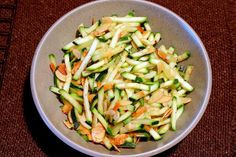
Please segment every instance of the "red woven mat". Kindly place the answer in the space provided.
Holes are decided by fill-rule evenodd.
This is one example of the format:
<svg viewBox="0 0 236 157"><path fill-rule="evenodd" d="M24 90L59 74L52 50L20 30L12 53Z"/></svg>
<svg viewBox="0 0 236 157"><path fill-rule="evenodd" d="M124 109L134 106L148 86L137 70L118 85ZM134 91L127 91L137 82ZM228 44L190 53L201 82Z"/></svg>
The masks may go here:
<svg viewBox="0 0 236 157"><path fill-rule="evenodd" d="M86 0L69 0L65 1L51 0L46 1L38 0L21 0L17 2L13 0L0 0L0 81L2 85L0 97L0 109L1 113L0 120L0 156L72 156L79 155L79 153L66 145L53 135L43 122L39 116L32 100L29 83L29 73L33 55L37 45L44 34L53 23L60 17L74 8L87 2ZM193 157L206 156L231 156L235 155L236 145L235 135L236 129L236 94L234 80L236 80L235 68L236 62L235 50L236 46L236 4L235 0L210 0L206 1L198 0L191 0L187 1L183 0L165 0L167 1L156 0L155 2L164 6L175 12L186 20L194 29L198 34L206 47L211 61L213 73L213 87L210 101L207 109L203 117L197 126L184 140L174 147L161 154L163 156L189 156ZM1 16L8 14L6 11L1 12L3 4L7 4L11 5L12 14L10 20L9 25L2 25ZM7 34L1 34L1 27L7 30ZM3 51L2 43L6 45ZM1 37L7 35L7 39ZM13 13L16 8L16 14Z"/></svg>

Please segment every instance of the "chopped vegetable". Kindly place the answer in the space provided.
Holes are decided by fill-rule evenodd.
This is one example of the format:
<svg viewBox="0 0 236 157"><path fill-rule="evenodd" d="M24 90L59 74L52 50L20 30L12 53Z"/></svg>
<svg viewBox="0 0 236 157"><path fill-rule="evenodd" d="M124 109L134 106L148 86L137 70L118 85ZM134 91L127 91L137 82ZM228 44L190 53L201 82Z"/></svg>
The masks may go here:
<svg viewBox="0 0 236 157"><path fill-rule="evenodd" d="M172 46L158 45L161 38L161 32L154 33L155 28L151 28L151 23L147 23L147 17L136 17L133 11L126 16L122 17L116 16L104 17L100 20L93 20L93 25L88 27L83 24L79 24L77 32L77 38L65 45L62 49L64 53L63 61L57 65L55 55L49 54L49 65L53 75L54 81L54 85L50 86L49 90L57 95L62 103L61 110L67 117L63 122L67 128L76 130L78 134L87 141L102 144L109 150L114 149L120 152L120 148L135 148L137 144L143 140L160 140L170 130L176 130L178 127L178 121L184 113L184 108L186 104L191 105L192 98L187 95L194 90L193 86L189 82L194 66L190 65L183 66L178 63L188 59L190 56L190 52L186 51L178 56L176 49Z"/></svg>
<svg viewBox="0 0 236 157"><path fill-rule="evenodd" d="M102 127L101 123L99 123L94 127L92 129L92 138L95 143L99 143L102 142L105 136L105 130L103 126Z"/></svg>

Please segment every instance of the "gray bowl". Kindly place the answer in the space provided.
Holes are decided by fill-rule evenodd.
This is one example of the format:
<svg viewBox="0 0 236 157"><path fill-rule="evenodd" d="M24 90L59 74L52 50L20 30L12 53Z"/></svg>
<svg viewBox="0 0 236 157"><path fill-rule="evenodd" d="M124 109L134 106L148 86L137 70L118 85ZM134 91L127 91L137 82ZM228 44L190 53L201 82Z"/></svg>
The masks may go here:
<svg viewBox="0 0 236 157"><path fill-rule="evenodd" d="M73 148L79 151L92 156L149 156L157 154L166 150L175 145L188 135L198 122L202 116L205 110L211 93L212 79L211 67L207 53L201 41L198 36L190 26L182 19L178 15L163 7L149 2L136 0L131 1L123 0L104 0L102 1L97 1L86 4L71 11L59 19L46 33L39 44L36 50L32 64L31 71L31 88L34 101L38 111L49 129L59 138L64 142ZM147 16L154 31L162 32L162 43L168 46L175 45L177 52L183 52L184 50L188 50L192 52L192 57L183 64L191 64L195 66L194 72L190 82L196 89L190 94L194 101L186 106L185 111L178 121L177 126L177 132L169 131L162 140L155 142L142 142L137 145L136 149L121 149L121 153L106 150L103 146L85 142L80 136L73 131L66 128L62 122L65 118L60 109L60 104L55 95L48 90L49 86L53 84L53 77L48 65L48 54L55 53L59 63L62 59L63 53L59 50L67 43L74 39L77 26L81 23L83 23L90 26L92 18L98 19L104 16L115 14L122 16L126 15L130 10L134 10L137 16Z"/></svg>

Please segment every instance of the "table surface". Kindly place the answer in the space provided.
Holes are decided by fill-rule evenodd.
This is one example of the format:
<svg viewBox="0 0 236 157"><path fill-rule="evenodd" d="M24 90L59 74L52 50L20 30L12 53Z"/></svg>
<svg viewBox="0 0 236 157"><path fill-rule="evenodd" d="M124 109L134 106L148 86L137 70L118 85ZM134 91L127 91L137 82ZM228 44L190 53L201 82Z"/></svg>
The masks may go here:
<svg viewBox="0 0 236 157"><path fill-rule="evenodd" d="M76 7L89 2L88 0L69 0L65 1L51 0L46 1L40 0L35 1L31 0L0 0L0 87L1 91L0 98L0 109L1 113L0 120L0 156L72 156L79 155L79 153L66 145L57 138L46 126L41 119L35 107L31 96L29 79L31 62L37 45L44 34L53 23L64 14ZM236 112L235 85L233 81L236 79L235 67L236 63L236 41L236 0L210 0L206 1L198 0L191 0L187 1L183 0L156 0L152 2L155 2L173 11L179 15L189 23L201 38L208 52L211 61L213 73L213 88L209 104L203 117L194 130L181 142L172 148L164 152L159 156L234 156L236 148Z"/></svg>

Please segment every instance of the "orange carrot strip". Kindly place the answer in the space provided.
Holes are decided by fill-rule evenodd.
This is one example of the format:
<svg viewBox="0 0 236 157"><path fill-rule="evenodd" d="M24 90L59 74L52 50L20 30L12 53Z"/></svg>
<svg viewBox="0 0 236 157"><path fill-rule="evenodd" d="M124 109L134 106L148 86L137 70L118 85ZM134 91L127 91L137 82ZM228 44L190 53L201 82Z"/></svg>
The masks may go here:
<svg viewBox="0 0 236 157"><path fill-rule="evenodd" d="M113 109L115 111L117 111L118 110L120 106L120 102L119 101L117 102L116 103Z"/></svg>
<svg viewBox="0 0 236 157"><path fill-rule="evenodd" d="M89 94L88 97L89 102L91 103L93 99L96 95L97 94Z"/></svg>
<svg viewBox="0 0 236 157"><path fill-rule="evenodd" d="M134 136L138 135L137 134L136 132L129 132L128 135L133 137Z"/></svg>
<svg viewBox="0 0 236 157"><path fill-rule="evenodd" d="M59 64L58 67L59 72L61 72L61 74L66 75L67 75L66 69L66 65L63 63L61 64Z"/></svg>
<svg viewBox="0 0 236 157"><path fill-rule="evenodd" d="M153 128L157 133L158 129L157 127L156 127Z"/></svg>
<svg viewBox="0 0 236 157"><path fill-rule="evenodd" d="M168 59L167 58L167 54L161 51L158 51L157 53L159 57L163 59L164 60Z"/></svg>
<svg viewBox="0 0 236 157"><path fill-rule="evenodd" d="M76 93L78 94L76 95L83 96L83 91L82 90L78 90Z"/></svg>
<svg viewBox="0 0 236 157"><path fill-rule="evenodd" d="M146 108L147 107L143 106L139 108L138 107L137 111L132 114L133 117L137 117L144 113L145 111L146 113Z"/></svg>
<svg viewBox="0 0 236 157"><path fill-rule="evenodd" d="M79 129L81 134L86 135L87 135L89 140L91 141L92 139L91 133L90 130L89 130L81 125L80 125L78 129Z"/></svg>
<svg viewBox="0 0 236 157"><path fill-rule="evenodd" d="M69 102L65 101L64 100L64 104L61 109L64 114L67 114L71 111L73 107Z"/></svg>
<svg viewBox="0 0 236 157"><path fill-rule="evenodd" d="M122 31L119 35L120 38L123 37L129 33L126 31Z"/></svg>
<svg viewBox="0 0 236 157"><path fill-rule="evenodd" d="M92 142L92 138L91 133L87 135L90 142L91 140Z"/></svg>
<svg viewBox="0 0 236 157"><path fill-rule="evenodd" d="M146 125L145 124L144 129L148 132L149 132L151 128L150 126Z"/></svg>
<svg viewBox="0 0 236 157"><path fill-rule="evenodd" d="M101 82L97 82L98 89L99 88L103 85L102 84Z"/></svg>
<svg viewBox="0 0 236 157"><path fill-rule="evenodd" d="M81 85L81 80L80 79L76 81L74 80L72 80L73 83L77 85Z"/></svg>
<svg viewBox="0 0 236 157"><path fill-rule="evenodd" d="M90 131L86 128L82 126L84 125L79 125L79 128L78 128L80 131L80 133L85 135L90 134Z"/></svg>
<svg viewBox="0 0 236 157"><path fill-rule="evenodd" d="M142 34L144 32L143 28L141 26L137 26L138 32L139 30Z"/></svg>
<svg viewBox="0 0 236 157"><path fill-rule="evenodd" d="M86 49L85 52L84 50L82 54L83 56L84 58L88 53L88 51Z"/></svg>
<svg viewBox="0 0 236 157"><path fill-rule="evenodd" d="M82 62L80 61L75 63L73 68L71 72L73 74L77 73L76 72L79 68Z"/></svg>
<svg viewBox="0 0 236 157"><path fill-rule="evenodd" d="M81 85L84 85L86 78L82 77L81 80Z"/></svg>
<svg viewBox="0 0 236 157"><path fill-rule="evenodd" d="M50 70L51 68L52 72L55 72L56 68L54 64L52 63L50 63Z"/></svg>
<svg viewBox="0 0 236 157"><path fill-rule="evenodd" d="M110 140L113 145L119 145L117 146L124 144L127 137L128 139L129 135L127 134L119 134L121 135L117 135L115 138L111 138Z"/></svg>
<svg viewBox="0 0 236 157"><path fill-rule="evenodd" d="M106 91L113 88L113 83L108 83L104 85L104 91Z"/></svg>

